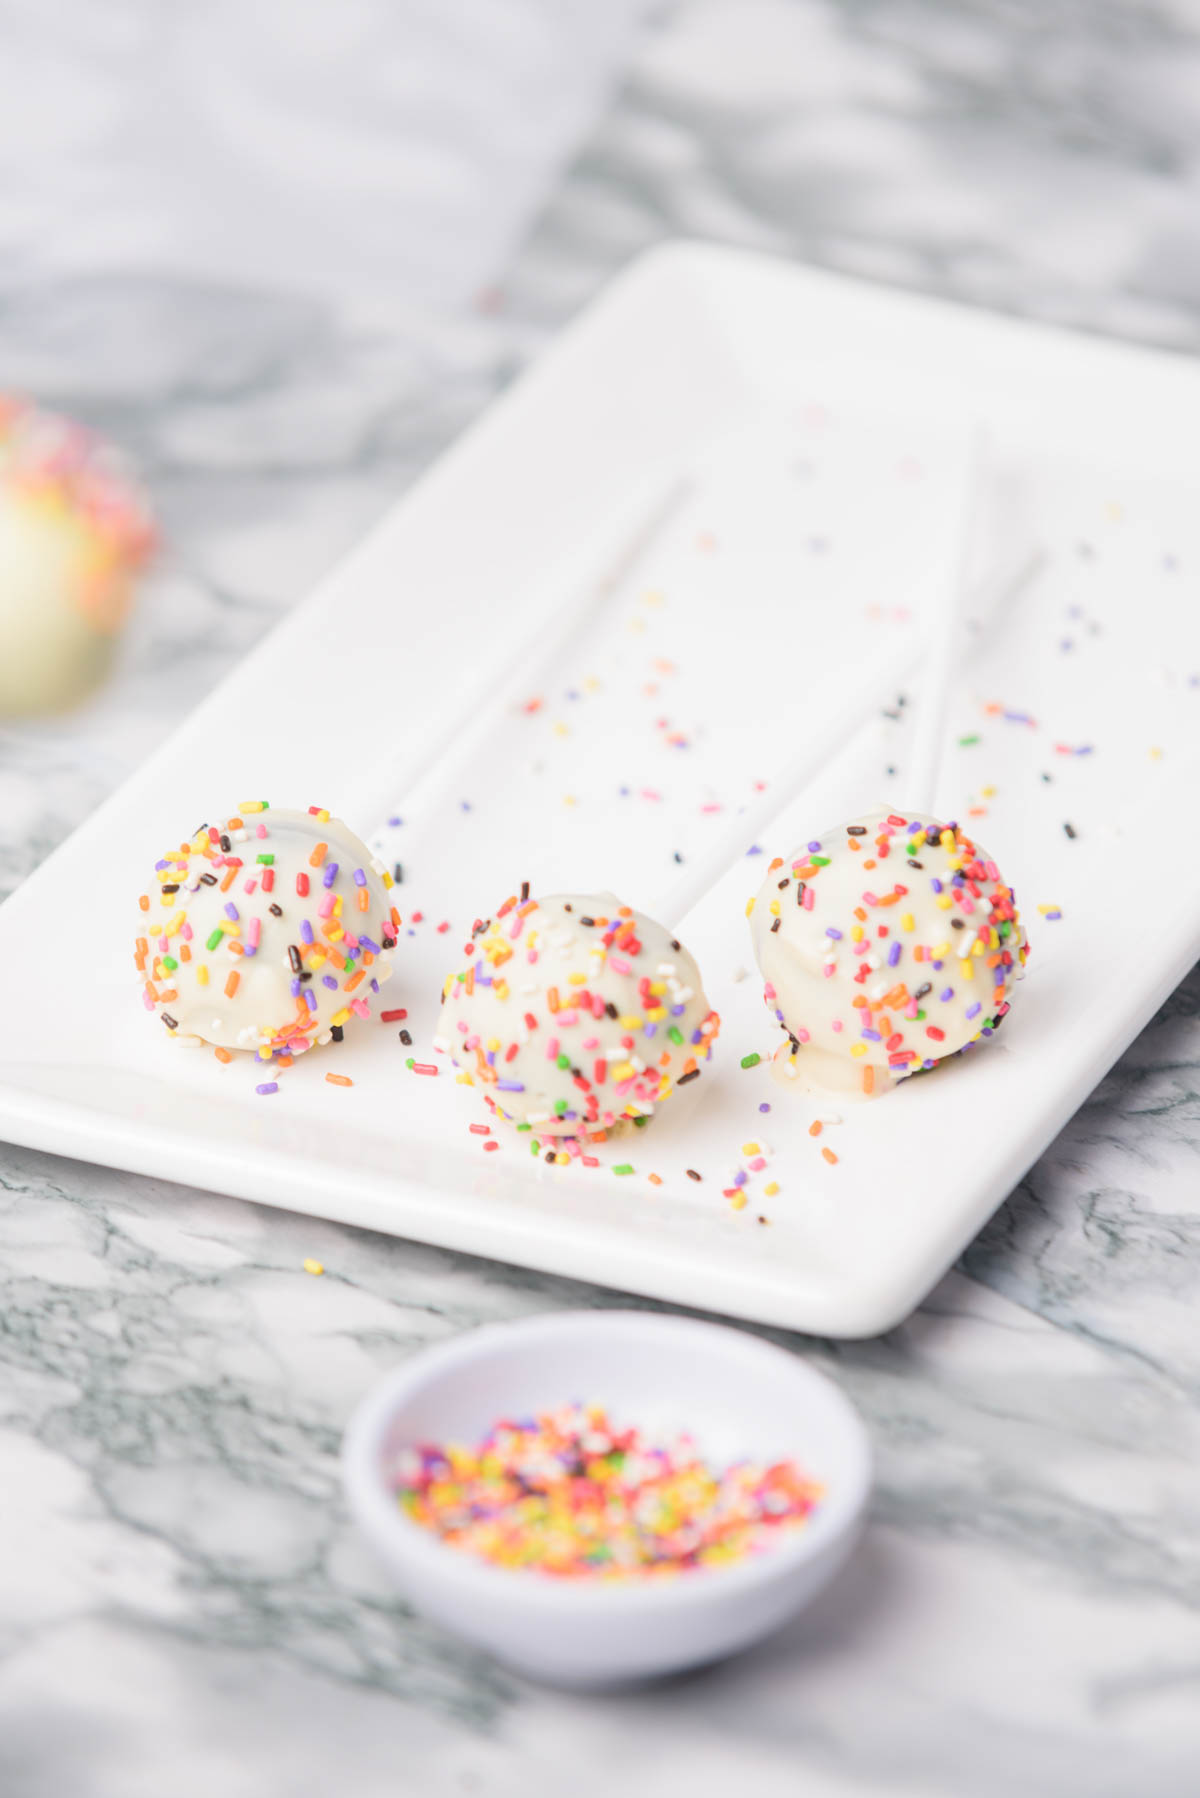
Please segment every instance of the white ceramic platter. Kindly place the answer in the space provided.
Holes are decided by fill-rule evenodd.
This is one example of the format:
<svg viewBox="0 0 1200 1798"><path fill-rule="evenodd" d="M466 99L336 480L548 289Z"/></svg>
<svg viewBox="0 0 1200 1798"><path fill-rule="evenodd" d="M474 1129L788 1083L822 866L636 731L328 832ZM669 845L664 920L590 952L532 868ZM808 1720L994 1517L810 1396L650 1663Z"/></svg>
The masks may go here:
<svg viewBox="0 0 1200 1798"><path fill-rule="evenodd" d="M10 1012L22 1025L0 1070L0 1131L6 1139L696 1306L832 1335L871 1334L901 1319L951 1262L1200 953L1200 842L1188 806L1199 716L1200 369L1181 359L1105 344L720 250L686 246L654 253L623 276L343 565L0 910ZM766 1060L775 1042L752 965L743 912L765 864L737 842L742 809L779 799L761 850L778 854L881 798L904 811L905 720L876 717L801 795L778 790L778 769L851 705L864 666L906 643L962 422L980 419L1049 556L1043 571L977 644L954 712L942 807L972 827L1015 885L1034 942L1029 977L995 1042L871 1105L818 1104L778 1085ZM683 922L725 1026L713 1064L645 1129L598 1151L600 1167L549 1168L514 1137L485 1152L479 1096L443 1072L423 1078L440 984L472 925L527 877L536 891L609 885L647 910L726 842L731 866ZM256 796L291 805L328 804L403 866L404 929L387 1004L408 1006L411 1052L388 1025L363 1026L334 1051L299 1061L268 1100L254 1095L255 1071L173 1043L142 1007L131 957L133 899L160 853L203 818ZM605 573L647 503L683 474L689 480L629 567L579 614L577 581ZM501 680L511 647L539 625L551 658ZM741 1210L722 1194L754 1161Z"/></svg>

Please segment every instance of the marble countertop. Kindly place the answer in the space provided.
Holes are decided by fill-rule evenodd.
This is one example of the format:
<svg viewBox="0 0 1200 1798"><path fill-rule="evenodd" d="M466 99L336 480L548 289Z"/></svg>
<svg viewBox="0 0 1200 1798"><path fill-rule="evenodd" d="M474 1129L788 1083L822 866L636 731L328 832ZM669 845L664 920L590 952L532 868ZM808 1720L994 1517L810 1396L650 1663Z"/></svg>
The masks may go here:
<svg viewBox="0 0 1200 1798"><path fill-rule="evenodd" d="M879 1457L879 1490L863 1552L799 1624L738 1661L652 1691L581 1700L527 1686L430 1629L390 1595L339 1505L335 1450L348 1409L375 1376L414 1348L480 1321L620 1299L597 1290L22 1150L0 1149L0 1786L6 1798L212 1798L637 1792L847 1798L894 1792L929 1798L1191 1798L1200 1762L1200 1098L1200 976L1193 973L917 1315L877 1342L789 1344L839 1379L867 1416ZM527 0L373 0L104 9L4 10L6 97L0 124L0 387L28 390L101 426L141 461L171 545L106 694L74 719L0 731L0 884L8 891L131 769L596 287L640 247L681 232L765 246L850 272L1183 350L1200 349L1200 21L1183 0L1082 9L1061 0L949 9L932 0L690 0L664 7Z"/></svg>

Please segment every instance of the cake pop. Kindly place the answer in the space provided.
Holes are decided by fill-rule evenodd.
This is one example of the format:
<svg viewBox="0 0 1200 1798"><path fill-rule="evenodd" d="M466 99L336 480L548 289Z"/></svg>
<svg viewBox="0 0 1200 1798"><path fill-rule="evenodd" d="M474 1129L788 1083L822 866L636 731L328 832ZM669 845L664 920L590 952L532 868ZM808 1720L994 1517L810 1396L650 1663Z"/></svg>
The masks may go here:
<svg viewBox="0 0 1200 1798"><path fill-rule="evenodd" d="M119 458L76 423L0 395L0 717L61 709L78 701L105 676L132 600L134 583L154 544L148 506Z"/></svg>
<svg viewBox="0 0 1200 1798"><path fill-rule="evenodd" d="M144 983L144 1001L177 1039L206 1041L219 1051L247 1050L265 1061L339 1039L353 1017L369 1017L371 1000L392 972L391 958L400 921L389 897L392 879L354 832L324 809L285 810L254 800L220 823L205 823L156 863L153 882L141 898L135 961Z"/></svg>
<svg viewBox="0 0 1200 1798"><path fill-rule="evenodd" d="M751 910L751 930L768 1006L791 1039L793 1053L818 1084L877 1092L990 1036L1009 1010L1011 988L1023 972L1029 949L1013 896L993 860L958 827L921 815L879 810L820 834L790 857L773 860Z"/></svg>
<svg viewBox="0 0 1200 1798"><path fill-rule="evenodd" d="M486 1103L506 1122L552 1137L598 1136L621 1121L648 1118L675 1089L697 1078L717 1036L720 1021L703 993L698 966L679 940L654 920L621 904L612 893L529 898L527 886L473 930L466 965L446 979L435 1046L482 1087Z"/></svg>

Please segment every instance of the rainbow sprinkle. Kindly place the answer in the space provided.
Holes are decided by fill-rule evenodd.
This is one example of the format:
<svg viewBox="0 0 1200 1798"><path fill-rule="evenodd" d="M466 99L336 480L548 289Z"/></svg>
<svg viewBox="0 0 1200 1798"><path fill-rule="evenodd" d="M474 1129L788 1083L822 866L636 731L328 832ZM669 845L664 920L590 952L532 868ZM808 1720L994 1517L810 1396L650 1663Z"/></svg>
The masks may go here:
<svg viewBox="0 0 1200 1798"><path fill-rule="evenodd" d="M768 1549L779 1536L804 1525L822 1497L822 1489L790 1461L739 1461L719 1471L710 1466L687 1434L663 1444L648 1443L636 1428L617 1428L601 1405L573 1403L533 1417L499 1420L477 1445L420 1446L401 1455L394 1474L398 1501L406 1516L453 1547L495 1566L558 1578L604 1580L669 1576L699 1568L731 1564Z"/></svg>

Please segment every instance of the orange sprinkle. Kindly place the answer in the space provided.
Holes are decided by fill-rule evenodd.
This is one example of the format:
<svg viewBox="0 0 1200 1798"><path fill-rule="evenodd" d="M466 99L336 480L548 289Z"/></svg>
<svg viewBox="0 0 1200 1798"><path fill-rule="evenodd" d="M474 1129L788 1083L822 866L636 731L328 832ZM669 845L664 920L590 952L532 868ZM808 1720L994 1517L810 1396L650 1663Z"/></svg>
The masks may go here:
<svg viewBox="0 0 1200 1798"><path fill-rule="evenodd" d="M833 1165L837 1163L838 1158L834 1151L827 1147L822 1148L822 1154L827 1163Z"/></svg>
<svg viewBox="0 0 1200 1798"><path fill-rule="evenodd" d="M816 1137L821 1134L823 1127L821 1119L814 1119L809 1128L809 1136Z"/></svg>
<svg viewBox="0 0 1200 1798"><path fill-rule="evenodd" d="M322 865L328 850L328 845L324 842L319 842L312 851L309 858L310 866L317 867Z"/></svg>
<svg viewBox="0 0 1200 1798"><path fill-rule="evenodd" d="M232 1054L228 1049L221 1047L216 1047L214 1050L215 1057L222 1063L229 1063L232 1059Z"/></svg>
<svg viewBox="0 0 1200 1798"><path fill-rule="evenodd" d="M661 1177L654 1173L650 1173L648 1177L649 1182L659 1187L662 1183Z"/></svg>
<svg viewBox="0 0 1200 1798"><path fill-rule="evenodd" d="M224 990L226 996L232 999L235 995L238 989L240 982L240 976L237 970L232 970L228 975L225 983Z"/></svg>
<svg viewBox="0 0 1200 1798"><path fill-rule="evenodd" d="M772 873L784 865L782 857L776 857L770 863L768 869L768 873Z"/></svg>
<svg viewBox="0 0 1200 1798"><path fill-rule="evenodd" d="M180 945L179 954L179 959L184 962L191 961L191 950L189 945L185 943Z"/></svg>
<svg viewBox="0 0 1200 1798"><path fill-rule="evenodd" d="M356 889L358 910L365 913L368 910L370 901L368 892L365 887L360 887Z"/></svg>
<svg viewBox="0 0 1200 1798"><path fill-rule="evenodd" d="M854 917L860 922L865 922L867 918L867 913L865 909L861 907L855 907L853 913Z"/></svg>
<svg viewBox="0 0 1200 1798"><path fill-rule="evenodd" d="M343 983L343 991L348 992L352 991L362 982L365 977L364 972L360 969Z"/></svg>
<svg viewBox="0 0 1200 1798"><path fill-rule="evenodd" d="M875 1069L867 1063L862 1069L861 1079L864 1093L870 1094L874 1091L875 1075Z"/></svg>
<svg viewBox="0 0 1200 1798"><path fill-rule="evenodd" d="M866 870L874 869L877 865L876 859L873 857L869 857L864 862L862 867Z"/></svg>
<svg viewBox="0 0 1200 1798"><path fill-rule="evenodd" d="M240 863L236 866L230 867L225 874L220 884L220 890L223 892L227 891L237 876L241 865Z"/></svg>
<svg viewBox="0 0 1200 1798"><path fill-rule="evenodd" d="M547 1001L548 1009L553 1013L557 1013L560 1008L560 1000L557 987L551 986L547 992Z"/></svg>
<svg viewBox="0 0 1200 1798"><path fill-rule="evenodd" d="M231 938L227 938L226 943L230 953L234 955L243 955L245 952L244 946L240 941Z"/></svg>
<svg viewBox="0 0 1200 1798"><path fill-rule="evenodd" d="M148 895L141 895L139 899L140 910L149 911L150 901Z"/></svg>
<svg viewBox="0 0 1200 1798"><path fill-rule="evenodd" d="M346 1076L330 1072L326 1072L325 1079L327 1083L343 1087L351 1087L353 1083L352 1079Z"/></svg>

